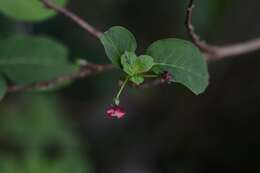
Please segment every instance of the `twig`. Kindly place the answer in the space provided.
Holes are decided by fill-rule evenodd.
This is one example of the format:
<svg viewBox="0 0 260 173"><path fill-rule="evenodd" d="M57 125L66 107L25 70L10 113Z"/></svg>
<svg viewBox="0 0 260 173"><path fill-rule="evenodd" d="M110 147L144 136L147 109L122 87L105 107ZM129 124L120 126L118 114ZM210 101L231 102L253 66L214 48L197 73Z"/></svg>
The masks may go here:
<svg viewBox="0 0 260 173"><path fill-rule="evenodd" d="M221 47L216 47L215 49L216 53L215 55L211 57L209 55L208 59L213 60L220 60L229 57L233 57L239 55L245 54L259 50L260 50L260 38L255 38L257 39L250 40L243 43L239 43L231 45L229 45Z"/></svg>
<svg viewBox="0 0 260 173"><path fill-rule="evenodd" d="M77 24L83 29L88 32L92 35L97 38L100 38L102 34L102 32L97 29L81 18L77 15L66 9L52 2L52 0L42 0L42 3L48 8L53 10L58 13L62 14L70 19Z"/></svg>
<svg viewBox="0 0 260 173"><path fill-rule="evenodd" d="M194 0L190 0L187 10L185 23L188 31L189 36L190 36L193 41L198 47L203 52L207 54L213 55L215 54L215 50L212 46L208 45L205 41L200 40L200 38L195 32L194 26L192 24L192 17L194 5Z"/></svg>
<svg viewBox="0 0 260 173"><path fill-rule="evenodd" d="M226 58L233 57L239 55L246 54L255 51L260 50L260 38L257 38L253 40L247 41L243 43L238 43L230 45L224 46L215 46L208 44L204 41L202 41L198 35L195 32L194 26L192 24L192 17L193 13L194 3L195 0L190 0L188 6L186 16L186 26L189 35L198 48L205 54L208 61L212 61L219 60Z"/></svg>
<svg viewBox="0 0 260 173"><path fill-rule="evenodd" d="M133 88L144 89L154 87L167 83L169 81L167 81L160 77L159 77L155 79L144 83L140 85L137 85L133 83L129 83L129 86ZM124 82L120 80L119 82L119 86L121 86L123 83Z"/></svg>
<svg viewBox="0 0 260 173"><path fill-rule="evenodd" d="M33 83L25 85L12 85L8 87L8 91L9 93L14 92L27 91L35 89L39 89L42 90L50 88L53 86L60 84L67 81L71 81L77 79L84 78L93 75L111 70L114 68L111 64L104 65L100 65L91 63L88 63L80 68L79 70L71 74L67 75L60 76L56 78L50 80L37 83Z"/></svg>

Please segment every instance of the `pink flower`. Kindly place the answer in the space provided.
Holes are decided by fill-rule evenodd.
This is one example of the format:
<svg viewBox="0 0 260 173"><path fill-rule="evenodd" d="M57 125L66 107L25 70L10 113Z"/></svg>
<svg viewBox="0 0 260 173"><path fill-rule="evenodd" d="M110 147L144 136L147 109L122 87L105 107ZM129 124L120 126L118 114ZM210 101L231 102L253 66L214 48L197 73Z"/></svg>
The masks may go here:
<svg viewBox="0 0 260 173"><path fill-rule="evenodd" d="M165 70L162 74L162 79L166 81L171 81L172 80L172 76L170 72L166 71Z"/></svg>
<svg viewBox="0 0 260 173"><path fill-rule="evenodd" d="M106 111L106 115L111 118L116 118L120 119L124 117L126 113L124 109L122 107L114 105L113 105L109 107L108 107Z"/></svg>

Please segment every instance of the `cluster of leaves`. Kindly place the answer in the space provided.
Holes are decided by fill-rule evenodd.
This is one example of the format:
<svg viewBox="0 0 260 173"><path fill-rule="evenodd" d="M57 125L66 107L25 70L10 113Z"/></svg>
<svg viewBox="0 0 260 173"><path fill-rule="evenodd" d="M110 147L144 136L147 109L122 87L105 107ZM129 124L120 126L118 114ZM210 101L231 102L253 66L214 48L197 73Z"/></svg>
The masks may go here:
<svg viewBox="0 0 260 173"><path fill-rule="evenodd" d="M62 75L68 74L78 70L79 66L75 63L69 61L67 48L60 43L52 39L45 36L36 36L20 35L15 34L10 37L1 39L0 42L0 100L3 98L7 90L7 86L10 84L23 85L52 79ZM53 11L46 8L40 0L0 0L0 12L13 19L24 22L39 22L47 19L55 15ZM60 5L65 5L68 0L54 0L54 2Z"/></svg>
<svg viewBox="0 0 260 173"><path fill-rule="evenodd" d="M167 71L171 73L173 77L171 82L175 82L183 84L196 94L202 93L206 88L208 84L209 75L208 74L207 65L200 51L190 42L184 40L171 38L160 40L155 42L151 44L147 50L145 55L137 56L135 52L137 48L137 43L135 38L131 32L124 28L119 26L115 26L106 31L101 38L101 41L105 47L106 53L109 58L113 64L124 71L129 79L129 80L138 85L142 84L144 81L146 76L151 76L148 74L154 74L155 76Z"/></svg>

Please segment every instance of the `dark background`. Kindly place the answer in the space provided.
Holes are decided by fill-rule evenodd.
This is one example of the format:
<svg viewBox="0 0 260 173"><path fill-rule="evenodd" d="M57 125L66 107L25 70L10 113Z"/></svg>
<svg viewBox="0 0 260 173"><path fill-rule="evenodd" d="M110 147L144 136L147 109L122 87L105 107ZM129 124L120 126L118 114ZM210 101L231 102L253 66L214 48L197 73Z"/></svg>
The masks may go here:
<svg viewBox="0 0 260 173"><path fill-rule="evenodd" d="M260 92L260 51L253 53L216 62L209 65L209 70L211 75L210 84L206 92L199 96L195 96L186 88L178 84L161 86L147 89L129 89L122 95L122 104L128 112L124 120L112 120L105 117L105 108L111 104L114 95L118 89L117 81L120 74L116 71L102 74L74 82L66 87L55 92L11 94L0 104L0 171L2 163L3 173L16 173L12 168L17 167L17 172L29 165L36 168L29 173L39 173L44 170L51 172L50 161L58 165L62 171L52 173L70 172L125 173L211 173L244 171L245 172L259 172L260 136L260 108L259 104ZM68 7L92 24L103 31L114 25L121 25L126 27L134 33L138 41L138 51L143 52L153 41L168 37L172 37L188 39L184 23L185 12L188 0L71 0ZM220 45L243 41L260 36L260 2L256 0L197 0L194 12L194 23L196 30L202 38L213 44ZM79 57L98 63L109 63L99 41L83 31L65 17L59 16L39 24L19 23L0 14L0 36L6 37L14 32L25 32L37 35L48 35L68 46L72 60Z"/></svg>

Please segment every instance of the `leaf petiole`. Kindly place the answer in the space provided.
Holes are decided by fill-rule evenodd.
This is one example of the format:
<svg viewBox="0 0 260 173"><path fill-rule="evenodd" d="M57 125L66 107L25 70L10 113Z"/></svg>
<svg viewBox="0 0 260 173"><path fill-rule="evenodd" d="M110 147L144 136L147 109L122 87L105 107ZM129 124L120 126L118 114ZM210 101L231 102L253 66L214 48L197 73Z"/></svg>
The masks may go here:
<svg viewBox="0 0 260 173"><path fill-rule="evenodd" d="M171 65L170 64L162 63L154 63L154 66L170 66L171 68Z"/></svg>
<svg viewBox="0 0 260 173"><path fill-rule="evenodd" d="M142 75L142 77L149 78L157 78L159 76L157 75Z"/></svg>

